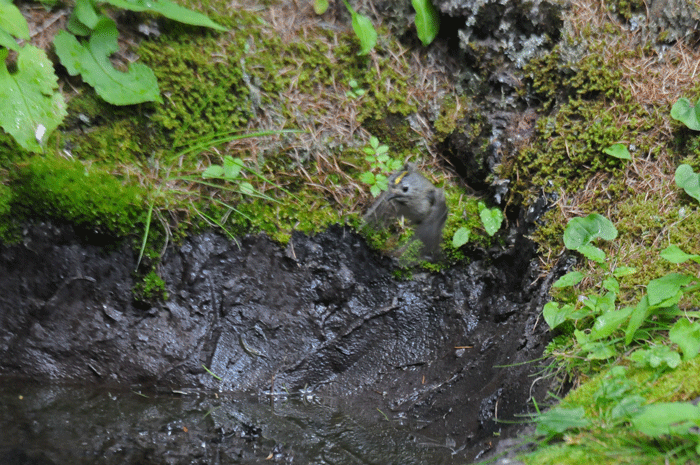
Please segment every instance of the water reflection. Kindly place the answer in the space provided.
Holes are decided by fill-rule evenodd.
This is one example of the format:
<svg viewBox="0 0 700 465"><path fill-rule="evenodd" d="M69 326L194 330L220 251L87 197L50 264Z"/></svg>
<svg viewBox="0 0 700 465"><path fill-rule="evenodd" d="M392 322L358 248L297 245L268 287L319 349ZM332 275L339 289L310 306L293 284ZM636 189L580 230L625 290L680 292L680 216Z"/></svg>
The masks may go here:
<svg viewBox="0 0 700 465"><path fill-rule="evenodd" d="M109 391L70 386L41 386L0 378L0 463L4 465L47 464L200 464L296 463L307 464L441 464L458 463L450 448L420 436L405 420L400 421L390 413L365 405L345 405L341 402L321 399L317 397L264 399L253 396L221 396L197 393L146 395L132 391Z"/></svg>

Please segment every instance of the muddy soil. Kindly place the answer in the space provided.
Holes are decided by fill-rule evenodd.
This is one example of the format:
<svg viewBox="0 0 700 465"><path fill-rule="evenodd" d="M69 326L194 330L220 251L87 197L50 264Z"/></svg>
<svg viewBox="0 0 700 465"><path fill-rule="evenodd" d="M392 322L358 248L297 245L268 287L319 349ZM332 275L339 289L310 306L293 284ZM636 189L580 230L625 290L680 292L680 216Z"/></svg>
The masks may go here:
<svg viewBox="0 0 700 465"><path fill-rule="evenodd" d="M296 233L285 248L262 236L244 237L238 244L212 232L192 238L165 254L161 269L170 298L147 309L132 300L136 254L128 245L107 247L85 241L70 227L45 223L27 227L22 245L0 247L0 368L5 392L18 382L16 378L134 390L168 396L250 393L265 401L295 398L341 402L359 425L380 420L410 424L413 432L402 432L408 442L448 445L450 462L465 463L493 448L499 438L511 436L517 430L500 421L521 420L531 395L542 396L547 387L532 376L542 367L528 362L540 357L547 340L546 327L539 316L551 278L539 279L532 245L521 235L510 249L479 253L473 261L435 274L415 269L410 279L395 279L395 262L370 250L361 237L340 225L312 237ZM237 423L256 431L269 427L264 415ZM267 439L235 436L241 447ZM96 442L120 440L90 433ZM129 443L129 448L142 452L140 446ZM196 446L214 439L207 435ZM408 440L418 434L424 441Z"/></svg>

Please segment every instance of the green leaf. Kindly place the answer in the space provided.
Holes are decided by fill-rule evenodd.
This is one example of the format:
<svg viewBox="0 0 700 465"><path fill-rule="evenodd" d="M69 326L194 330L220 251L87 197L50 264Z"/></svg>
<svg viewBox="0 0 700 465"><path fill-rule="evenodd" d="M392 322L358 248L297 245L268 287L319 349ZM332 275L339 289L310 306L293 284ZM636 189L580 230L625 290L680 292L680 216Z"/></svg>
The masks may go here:
<svg viewBox="0 0 700 465"><path fill-rule="evenodd" d="M696 322L692 323L688 320L683 318L676 322L669 332L669 339L673 342L677 344L683 353L683 360L686 361L691 359L697 356L700 349L700 324Z"/></svg>
<svg viewBox="0 0 700 465"><path fill-rule="evenodd" d="M699 201L700 201L700 176L693 171L692 167L686 164L681 164L677 169L675 173L675 181L678 187L684 189L687 194Z"/></svg>
<svg viewBox="0 0 700 465"><path fill-rule="evenodd" d="M20 48L15 39L15 37L26 40L30 39L29 31L27 22L18 8L9 1L5 0L0 0L0 47L4 47L18 52Z"/></svg>
<svg viewBox="0 0 700 465"><path fill-rule="evenodd" d="M632 353L629 357L629 359L641 366L644 367L648 366L653 368L657 368L665 365L670 368L675 368L680 364L681 360L680 355L667 346L663 345L658 345L648 349L640 349Z"/></svg>
<svg viewBox="0 0 700 465"><path fill-rule="evenodd" d="M610 311L602 314L596 319L590 334L591 340L596 340L604 338L610 335L621 326L624 321L629 317L633 310L633 307L626 307L618 311Z"/></svg>
<svg viewBox="0 0 700 465"><path fill-rule="evenodd" d="M574 271L566 274L561 277L553 283L552 287L558 288L567 287L573 286L579 283L583 278L583 273L579 271Z"/></svg>
<svg viewBox="0 0 700 465"><path fill-rule="evenodd" d="M550 329L554 329L568 319L569 315L573 312L574 308L571 304L566 304L562 307L560 309L558 303L551 301L544 305L543 312L543 316Z"/></svg>
<svg viewBox="0 0 700 465"><path fill-rule="evenodd" d="M342 0L350 13L352 18L352 26L355 33L360 41L361 48L357 55L366 55L376 45L377 39L377 34L369 18L354 11L346 0Z"/></svg>
<svg viewBox="0 0 700 465"><path fill-rule="evenodd" d="M467 243L470 235L470 230L465 227L460 227L454 234L452 244L454 248L458 248Z"/></svg>
<svg viewBox="0 0 700 465"><path fill-rule="evenodd" d="M234 158L229 155L224 157L223 163L223 176L228 180L233 180L237 178L241 170L244 166L243 161L239 158Z"/></svg>
<svg viewBox="0 0 700 465"><path fill-rule="evenodd" d="M613 271L613 275L618 278L631 275L636 273L637 269L633 267L623 266L619 266Z"/></svg>
<svg viewBox="0 0 700 465"><path fill-rule="evenodd" d="M663 277L650 281L647 286L647 292L650 306L656 306L660 304L669 305L677 303L681 292L681 287L687 285L693 278L683 274L675 273L671 273Z"/></svg>
<svg viewBox="0 0 700 465"><path fill-rule="evenodd" d="M487 208L483 202L479 202L478 205L480 217L486 231L491 237L500 229L503 219L503 214L501 210L497 208Z"/></svg>
<svg viewBox="0 0 700 465"><path fill-rule="evenodd" d="M670 113L672 118L685 124L689 128L693 130L700 131L700 121L697 114L697 106L692 106L690 101L686 98L680 98L673 106Z"/></svg>
<svg viewBox="0 0 700 465"><path fill-rule="evenodd" d="M205 179L212 178L222 178L224 175L224 169L222 166L218 165L211 165L202 173L202 177Z"/></svg>
<svg viewBox="0 0 700 465"><path fill-rule="evenodd" d="M590 422L585 417L585 412L583 406L571 409L561 407L553 408L539 415L536 420L537 421L536 434L549 436L559 434L569 429L580 428L584 428L588 426Z"/></svg>
<svg viewBox="0 0 700 465"><path fill-rule="evenodd" d="M620 292L619 284L617 280L613 277L609 276L610 277L605 278L602 284L603 288L616 294L619 294Z"/></svg>
<svg viewBox="0 0 700 465"><path fill-rule="evenodd" d="M148 11L158 13L172 20L191 25L207 27L221 31L226 31L226 28L214 22L205 15L201 13L193 11L166 0L103 0L116 7L138 12L143 11Z"/></svg>
<svg viewBox="0 0 700 465"><path fill-rule="evenodd" d="M415 23L418 36L424 46L428 46L435 38L439 30L440 22L439 14L430 0L412 0L412 5L416 12Z"/></svg>
<svg viewBox="0 0 700 465"><path fill-rule="evenodd" d="M375 185L382 191L387 189L388 187L388 179L385 175L381 174L377 174L375 177Z"/></svg>
<svg viewBox="0 0 700 465"><path fill-rule="evenodd" d="M239 189L242 194L247 195L251 195L256 193L256 191L254 187L250 183L246 182L241 182L239 185Z"/></svg>
<svg viewBox="0 0 700 465"><path fill-rule="evenodd" d="M586 245L579 246L576 250L587 258L597 263L602 263L605 261L606 255L602 250L596 247L591 244L584 244Z"/></svg>
<svg viewBox="0 0 700 465"><path fill-rule="evenodd" d="M692 254L688 254L682 251L677 245L671 245L661 251L660 256L666 260L672 263L678 264L683 263L689 260L692 260L697 263L700 263L700 255Z"/></svg>
<svg viewBox="0 0 700 465"><path fill-rule="evenodd" d="M669 402L667 403L659 403L648 405L643 407L638 414L632 417L631 422L633 428L642 433L652 437L659 437L665 435L685 435L690 433L690 429L694 427L700 426L700 407L688 402Z"/></svg>
<svg viewBox="0 0 700 465"><path fill-rule="evenodd" d="M637 331L650 313L650 309L648 297L646 294L638 303L631 315L630 318L627 329L625 331L626 335L625 344L628 345L632 342Z"/></svg>
<svg viewBox="0 0 700 465"><path fill-rule="evenodd" d="M383 191L375 184L370 187L370 191L373 196L373 197L377 197Z"/></svg>
<svg viewBox="0 0 700 465"><path fill-rule="evenodd" d="M603 152L611 156L621 159L631 159L630 153L627 147L623 144L617 143L603 150Z"/></svg>
<svg viewBox="0 0 700 465"><path fill-rule="evenodd" d="M360 181L366 184L373 185L374 185L376 181L375 176L371 171L366 171L368 172L363 172L359 177Z"/></svg>
<svg viewBox="0 0 700 465"><path fill-rule="evenodd" d="M58 89L57 78L54 73L52 64L48 59L45 52L31 45L26 45L17 51L17 70L14 74L8 71L5 61L9 53L8 49L0 49L0 119L0 126L16 140L24 149L40 153L44 143L48 137L58 126L66 115L65 103Z"/></svg>
<svg viewBox="0 0 700 465"><path fill-rule="evenodd" d="M314 3L314 11L317 15L321 15L325 13L327 10L329 6L329 4L327 0L315 0Z"/></svg>
<svg viewBox="0 0 700 465"><path fill-rule="evenodd" d="M606 240L614 240L617 236L617 231L612 222L600 214L593 213L583 218L579 217L571 219L567 225L564 234L564 243L567 248L573 250L579 250L580 247L589 243L594 239L599 238Z"/></svg>
<svg viewBox="0 0 700 465"><path fill-rule="evenodd" d="M87 83L93 86L99 95L107 102L116 105L128 105L151 101L162 102L159 92L157 81L152 71L147 66L137 63L132 63L126 73L116 70L109 61L109 55L117 51L117 29L113 20L103 17L98 24L86 45L82 45L73 35L65 31L59 31L54 40L54 46L61 62L72 76L80 74Z"/></svg>
<svg viewBox="0 0 700 465"><path fill-rule="evenodd" d="M646 402L645 398L639 395L632 395L622 398L610 411L612 420L627 419L639 411L641 406Z"/></svg>
<svg viewBox="0 0 700 465"><path fill-rule="evenodd" d="M73 15L77 21L91 30L95 29L101 16L96 12L94 4L91 0L76 0L76 5L73 11Z"/></svg>

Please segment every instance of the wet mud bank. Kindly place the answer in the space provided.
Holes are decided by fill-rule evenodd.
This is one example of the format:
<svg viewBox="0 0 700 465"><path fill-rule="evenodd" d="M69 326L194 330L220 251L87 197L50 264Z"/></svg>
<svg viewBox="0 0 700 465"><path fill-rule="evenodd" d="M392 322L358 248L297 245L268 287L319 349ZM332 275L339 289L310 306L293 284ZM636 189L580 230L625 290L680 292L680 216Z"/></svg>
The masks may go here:
<svg viewBox="0 0 700 465"><path fill-rule="evenodd" d="M516 430L503 423L525 412L531 394L541 398L548 386L532 377L541 367L528 361L539 358L547 342L546 326L539 316L552 278L540 278L532 245L521 236L509 250L488 253L466 265L435 273L415 271L410 279L395 279L393 261L370 250L361 237L339 225L312 237L296 233L285 248L262 236L245 237L237 244L217 234L202 234L167 252L160 270L170 298L147 309L133 303L132 291L136 254L126 246L110 249L83 243L70 228L45 224L28 227L22 245L0 248L0 372L6 390L17 378L103 387L119 387L168 396L214 396L220 393L249 393L272 404L292 398L342 402L356 422L398 422L412 427L403 434L409 444L437 443L449 453L449 460L462 463L488 452L496 443L495 432L506 438ZM241 422L254 430L266 427L264 418ZM241 435L233 435L231 441L241 441Z"/></svg>

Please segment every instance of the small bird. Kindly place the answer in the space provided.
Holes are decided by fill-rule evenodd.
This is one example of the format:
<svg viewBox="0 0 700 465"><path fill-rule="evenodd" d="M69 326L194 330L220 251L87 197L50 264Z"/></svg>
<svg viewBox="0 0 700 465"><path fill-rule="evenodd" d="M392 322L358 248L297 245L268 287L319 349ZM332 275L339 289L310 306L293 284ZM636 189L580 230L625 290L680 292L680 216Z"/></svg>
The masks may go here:
<svg viewBox="0 0 700 465"><path fill-rule="evenodd" d="M443 190L434 186L431 182L418 172L414 164L408 162L402 169L392 173L388 180L388 188L375 202L364 217L365 222L372 224L385 224L388 218L402 216L410 220L414 227L415 238L419 239L423 244L421 255L430 258L435 258L439 249L443 228L446 221L448 211Z"/></svg>

